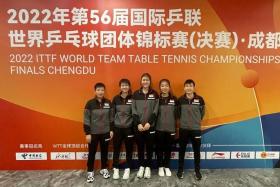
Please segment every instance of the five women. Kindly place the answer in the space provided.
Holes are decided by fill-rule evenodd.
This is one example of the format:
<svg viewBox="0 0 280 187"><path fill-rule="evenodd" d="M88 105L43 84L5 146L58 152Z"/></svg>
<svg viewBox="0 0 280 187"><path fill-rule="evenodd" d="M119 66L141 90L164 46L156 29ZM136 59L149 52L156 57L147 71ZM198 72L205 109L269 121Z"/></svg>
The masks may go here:
<svg viewBox="0 0 280 187"><path fill-rule="evenodd" d="M171 85L169 79L161 79L159 85L160 95L152 88L152 79L150 74L145 73L141 76L140 83L140 88L132 94L130 81L127 79L121 79L119 83L120 93L114 97L112 103L104 97L105 86L102 82L95 85L95 97L87 102L84 112L84 130L88 144L89 151L87 164L88 168L87 182L91 183L94 179L94 161L98 143L100 143L101 153L101 168L100 173L105 179L110 177L107 167L108 147L108 142L113 138L113 179L120 179L119 168L119 159L122 142L124 142L126 151L126 163L122 179L129 179L132 160L133 142L136 141L138 156L138 167L137 178L151 178L152 159L155 149L157 158L158 170L158 176L171 176L170 165L171 150L174 143L176 132L176 122L178 118L180 123L179 132L179 165L177 175L179 179L183 178L184 160L186 145L190 139L194 151L195 173L196 179L200 180L202 177L200 173L200 155L201 135L200 124L204 115L205 105L203 98L194 92L195 82L190 79L185 81L184 88L185 93L177 100L171 90Z"/></svg>

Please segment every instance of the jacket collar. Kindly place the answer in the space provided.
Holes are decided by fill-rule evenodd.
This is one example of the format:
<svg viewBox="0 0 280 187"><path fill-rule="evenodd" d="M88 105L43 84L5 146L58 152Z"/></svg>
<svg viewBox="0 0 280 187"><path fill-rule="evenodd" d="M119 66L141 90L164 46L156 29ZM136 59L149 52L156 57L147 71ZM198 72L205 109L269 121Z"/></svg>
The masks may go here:
<svg viewBox="0 0 280 187"><path fill-rule="evenodd" d="M94 98L98 104L102 104L106 102L104 101L107 100L103 97L100 103L98 99L95 95L95 98Z"/></svg>
<svg viewBox="0 0 280 187"><path fill-rule="evenodd" d="M140 95L141 94L144 94L145 95L143 91L143 87L142 86L139 90ZM149 90L147 94L151 94L153 91L153 89L149 88Z"/></svg>
<svg viewBox="0 0 280 187"><path fill-rule="evenodd" d="M184 98L188 100L192 100L198 97L197 96L196 92L195 91L194 93L194 97L191 99L188 98L185 92L184 97Z"/></svg>

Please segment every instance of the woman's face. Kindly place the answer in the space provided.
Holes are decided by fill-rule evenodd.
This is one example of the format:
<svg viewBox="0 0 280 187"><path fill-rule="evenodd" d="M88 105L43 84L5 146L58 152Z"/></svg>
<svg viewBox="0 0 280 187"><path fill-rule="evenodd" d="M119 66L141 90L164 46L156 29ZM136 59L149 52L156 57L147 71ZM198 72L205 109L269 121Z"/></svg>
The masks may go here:
<svg viewBox="0 0 280 187"><path fill-rule="evenodd" d="M129 84L125 83L121 83L120 88L121 92L126 93L128 93L130 88Z"/></svg>
<svg viewBox="0 0 280 187"><path fill-rule="evenodd" d="M193 84L192 83L190 84L185 84L184 89L185 93L188 94L193 94L195 90L195 88Z"/></svg>
<svg viewBox="0 0 280 187"><path fill-rule="evenodd" d="M164 82L161 82L160 87L161 92L165 94L168 94L170 90L170 86L166 81L162 81Z"/></svg>
<svg viewBox="0 0 280 187"><path fill-rule="evenodd" d="M145 76L143 78L142 76L141 83L142 87L145 88L149 88L151 83L150 79L148 78L150 77Z"/></svg>
<svg viewBox="0 0 280 187"><path fill-rule="evenodd" d="M103 87L98 87L97 89L96 87L95 93L98 98L103 98L105 93L105 88Z"/></svg>

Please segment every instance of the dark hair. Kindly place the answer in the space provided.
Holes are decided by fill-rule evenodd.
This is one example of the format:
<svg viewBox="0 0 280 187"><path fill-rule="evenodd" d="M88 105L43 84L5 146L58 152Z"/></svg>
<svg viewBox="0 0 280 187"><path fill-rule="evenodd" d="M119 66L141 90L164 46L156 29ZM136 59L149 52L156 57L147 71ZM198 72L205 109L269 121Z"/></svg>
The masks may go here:
<svg viewBox="0 0 280 187"><path fill-rule="evenodd" d="M195 82L191 79L187 79L184 84L184 86L187 84L193 84L194 88L195 86Z"/></svg>
<svg viewBox="0 0 280 187"><path fill-rule="evenodd" d="M103 87L105 90L105 86L104 83L99 82L95 84L94 89L97 90L95 89L99 88Z"/></svg>
<svg viewBox="0 0 280 187"><path fill-rule="evenodd" d="M129 80L125 78L124 78L119 81L119 85L120 87L122 83L129 84L127 85L131 86L131 84Z"/></svg>

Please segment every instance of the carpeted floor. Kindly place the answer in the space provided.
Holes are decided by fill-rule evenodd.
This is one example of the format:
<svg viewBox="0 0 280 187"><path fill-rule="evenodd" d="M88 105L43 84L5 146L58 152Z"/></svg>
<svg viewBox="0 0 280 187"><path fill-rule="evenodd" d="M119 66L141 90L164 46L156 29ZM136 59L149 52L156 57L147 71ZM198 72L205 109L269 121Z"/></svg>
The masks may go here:
<svg viewBox="0 0 280 187"><path fill-rule="evenodd" d="M136 176L136 171L132 171L131 176L129 180L123 180L103 179L98 173L96 176L94 182L90 184L86 183L86 172L81 170L69 171L57 171L59 170L51 171L0 171L0 187L7 187L18 186L27 187L32 186L36 187L47 186L66 187L75 186L96 186L100 187L119 186L131 186L135 187L140 186L147 186L151 187L158 186L163 187L184 186L223 187L244 187L249 186L254 187L265 186L269 187L276 186L280 186L280 169L229 169L225 170L219 169L214 170L202 170L203 179L197 182L194 178L193 170L189 170L185 171L185 176L182 180L177 179L175 170L172 177L159 177L156 170L153 171L152 179L138 179Z"/></svg>

